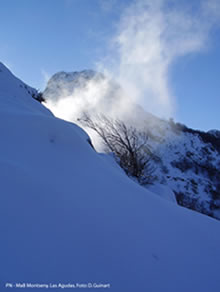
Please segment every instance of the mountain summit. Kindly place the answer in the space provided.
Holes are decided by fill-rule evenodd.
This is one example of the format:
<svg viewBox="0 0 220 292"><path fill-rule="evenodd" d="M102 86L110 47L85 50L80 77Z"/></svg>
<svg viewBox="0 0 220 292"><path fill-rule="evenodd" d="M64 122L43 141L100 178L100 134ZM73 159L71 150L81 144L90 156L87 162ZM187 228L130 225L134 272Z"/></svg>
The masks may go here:
<svg viewBox="0 0 220 292"><path fill-rule="evenodd" d="M55 74L50 78L44 91L43 95L44 95L46 99L58 100L61 97L69 96L69 95L73 94L74 90L77 89L85 87L90 80L95 80L99 81L104 79L104 75L95 71L91 70L84 70L80 72L66 72L62 71Z"/></svg>

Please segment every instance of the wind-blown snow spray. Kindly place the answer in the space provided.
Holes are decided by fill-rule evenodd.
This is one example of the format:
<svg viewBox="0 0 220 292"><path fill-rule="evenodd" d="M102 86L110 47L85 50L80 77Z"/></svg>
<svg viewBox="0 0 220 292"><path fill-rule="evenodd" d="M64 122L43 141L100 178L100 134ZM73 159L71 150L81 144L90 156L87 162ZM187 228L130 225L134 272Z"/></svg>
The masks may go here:
<svg viewBox="0 0 220 292"><path fill-rule="evenodd" d="M172 93L172 79L170 75L170 69L174 62L180 57L192 53L196 53L206 48L209 39L210 29L219 22L220 14L220 2L216 0L198 1L194 6L189 3L184 3L180 1L150 0L138 0L131 3L123 10L115 33L109 41L110 45L109 54L105 59L97 62L97 71L103 72L106 78L89 78L84 86L75 87L72 92L63 90L62 94L57 98L50 97L48 101L48 106L54 113L60 117L68 120L75 121L81 116L84 111L97 111L122 117L125 116L134 115L132 104L137 103L141 105L145 110L164 118L167 118L175 114L175 99ZM112 90L112 79L120 85L117 90Z"/></svg>

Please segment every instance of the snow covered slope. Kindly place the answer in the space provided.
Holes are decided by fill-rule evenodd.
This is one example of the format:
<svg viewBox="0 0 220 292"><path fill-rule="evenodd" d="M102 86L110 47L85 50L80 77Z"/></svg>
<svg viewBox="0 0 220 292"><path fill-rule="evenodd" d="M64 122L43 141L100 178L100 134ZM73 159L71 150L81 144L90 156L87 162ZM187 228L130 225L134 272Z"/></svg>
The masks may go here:
<svg viewBox="0 0 220 292"><path fill-rule="evenodd" d="M2 292L6 283L59 284L84 284L93 283L110 285L110 288L99 288L100 291L127 292L160 292L164 291L177 292L219 292L220 288L218 267L220 260L220 222L163 200L135 183L94 151L87 141L87 136L78 126L53 117L41 104L27 97L17 86L17 78L5 77L12 91L5 87L5 91L0 93L0 130L1 134L0 153L0 231L1 235L0 248L0 284ZM25 291L39 291L39 289L26 288ZM26 98L28 106L24 107ZM84 291L91 290L84 287Z"/></svg>
<svg viewBox="0 0 220 292"><path fill-rule="evenodd" d="M46 108L41 106L38 101L31 97L36 95L37 91L24 83L13 75L0 61L0 92L1 106L0 110L9 111L22 111L26 112L26 111L34 113L40 113L44 114L50 112Z"/></svg>

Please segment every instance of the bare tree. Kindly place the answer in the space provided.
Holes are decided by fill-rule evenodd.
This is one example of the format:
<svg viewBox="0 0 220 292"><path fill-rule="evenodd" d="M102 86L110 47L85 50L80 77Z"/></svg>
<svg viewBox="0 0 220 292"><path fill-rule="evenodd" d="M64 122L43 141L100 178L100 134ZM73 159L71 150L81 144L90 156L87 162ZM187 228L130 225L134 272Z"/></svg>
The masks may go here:
<svg viewBox="0 0 220 292"><path fill-rule="evenodd" d="M119 164L124 170L128 176L131 176L136 178L140 184L145 184L152 183L155 178L154 173L154 169L151 164L151 160L153 155L147 143L148 141L148 136L146 132L138 130L138 129L132 126L127 126L123 121L110 119L103 115L98 115L92 118L88 114L84 113L83 117L79 120L82 124L91 129L95 131L101 138L106 148L107 152L112 152L115 156L116 160Z"/></svg>

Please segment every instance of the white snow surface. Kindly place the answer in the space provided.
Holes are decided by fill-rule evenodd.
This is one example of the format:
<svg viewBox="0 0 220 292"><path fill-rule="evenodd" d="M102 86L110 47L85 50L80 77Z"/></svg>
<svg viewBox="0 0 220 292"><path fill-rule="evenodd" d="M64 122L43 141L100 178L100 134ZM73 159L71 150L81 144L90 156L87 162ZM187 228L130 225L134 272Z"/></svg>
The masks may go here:
<svg viewBox="0 0 220 292"><path fill-rule="evenodd" d="M47 108L41 106L39 102L32 98L32 94L36 94L37 91L33 88L27 85L16 77L0 62L0 100L1 106L0 111L11 111L15 112L19 111L31 113L44 114L48 114L53 115Z"/></svg>
<svg viewBox="0 0 220 292"><path fill-rule="evenodd" d="M148 185L147 188L148 190L165 199L174 203L177 203L176 198L174 193L169 186L157 183L156 184Z"/></svg>
<svg viewBox="0 0 220 292"><path fill-rule="evenodd" d="M0 249L0 285L2 291L6 282L15 283L110 283L110 288L98 291L129 292L198 292L220 292L219 272L220 254L220 222L162 199L135 183L93 150L87 141L87 137L78 126L56 118L38 102L24 94L24 90L19 88L17 79L12 76L1 66L4 72L0 72L0 105L1 109L0 122L1 139L0 148L0 199L0 230L1 234ZM35 291L32 287L24 291Z"/></svg>

